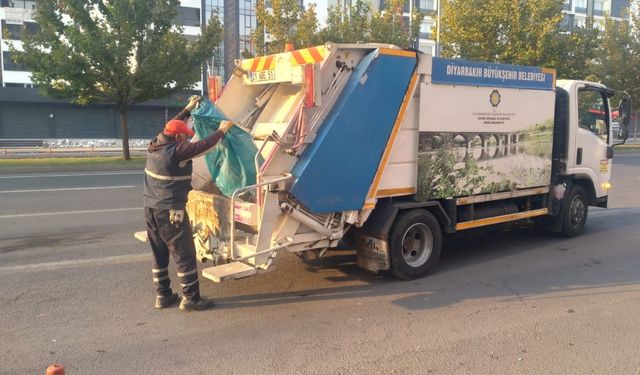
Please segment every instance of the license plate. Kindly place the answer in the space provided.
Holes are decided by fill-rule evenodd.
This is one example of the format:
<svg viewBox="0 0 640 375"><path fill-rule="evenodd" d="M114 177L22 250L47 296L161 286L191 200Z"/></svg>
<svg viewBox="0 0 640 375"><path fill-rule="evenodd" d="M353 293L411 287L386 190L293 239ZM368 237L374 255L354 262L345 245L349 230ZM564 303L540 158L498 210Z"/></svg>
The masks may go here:
<svg viewBox="0 0 640 375"><path fill-rule="evenodd" d="M251 72L250 75L250 81L255 82L270 81L275 79L275 70L263 70L265 71Z"/></svg>

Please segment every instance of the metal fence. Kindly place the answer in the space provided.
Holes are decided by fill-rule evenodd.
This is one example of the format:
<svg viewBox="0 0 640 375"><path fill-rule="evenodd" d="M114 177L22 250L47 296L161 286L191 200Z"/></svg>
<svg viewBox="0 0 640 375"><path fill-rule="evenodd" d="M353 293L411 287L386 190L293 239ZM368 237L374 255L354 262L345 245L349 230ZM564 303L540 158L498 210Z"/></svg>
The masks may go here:
<svg viewBox="0 0 640 375"><path fill-rule="evenodd" d="M0 158L29 157L83 156L104 156L111 155L115 156L123 154L122 145L119 140L80 140L58 139L9 139L5 138L0 140ZM130 155L144 155L146 151L146 147L147 140L131 140L129 145Z"/></svg>

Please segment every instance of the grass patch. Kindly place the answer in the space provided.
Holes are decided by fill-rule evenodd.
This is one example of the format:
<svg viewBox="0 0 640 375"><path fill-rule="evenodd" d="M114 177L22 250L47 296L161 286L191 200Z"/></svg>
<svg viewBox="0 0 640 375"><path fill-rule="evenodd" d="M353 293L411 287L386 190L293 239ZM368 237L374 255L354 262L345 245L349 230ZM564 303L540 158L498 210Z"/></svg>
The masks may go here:
<svg viewBox="0 0 640 375"><path fill-rule="evenodd" d="M126 161L121 157L108 157L62 157L40 158L26 158L4 159L0 159L0 168L23 168L42 167L46 168L67 167L81 167L104 166L118 167L143 166L147 157L132 157L130 161Z"/></svg>
<svg viewBox="0 0 640 375"><path fill-rule="evenodd" d="M614 147L614 152L640 152L640 144L625 144L618 146Z"/></svg>

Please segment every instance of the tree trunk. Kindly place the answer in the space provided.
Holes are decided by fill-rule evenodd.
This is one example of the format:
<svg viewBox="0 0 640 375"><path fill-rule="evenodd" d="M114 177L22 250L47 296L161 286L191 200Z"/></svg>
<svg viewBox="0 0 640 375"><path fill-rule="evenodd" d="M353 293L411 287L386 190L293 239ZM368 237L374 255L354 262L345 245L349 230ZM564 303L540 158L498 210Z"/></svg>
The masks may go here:
<svg viewBox="0 0 640 375"><path fill-rule="evenodd" d="M122 133L122 139L123 157L125 161L131 160L129 146L128 124L127 121L127 112L128 108L125 106L120 106L120 122Z"/></svg>

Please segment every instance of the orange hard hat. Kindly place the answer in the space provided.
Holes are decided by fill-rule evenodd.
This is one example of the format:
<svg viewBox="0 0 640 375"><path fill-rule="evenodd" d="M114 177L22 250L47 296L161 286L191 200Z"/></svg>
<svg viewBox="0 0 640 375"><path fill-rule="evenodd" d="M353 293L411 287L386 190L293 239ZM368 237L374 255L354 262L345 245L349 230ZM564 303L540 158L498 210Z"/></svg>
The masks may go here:
<svg viewBox="0 0 640 375"><path fill-rule="evenodd" d="M172 135L185 134L192 136L195 134L193 130L188 127L184 121L175 119L168 121L164 128L164 133L168 135Z"/></svg>

